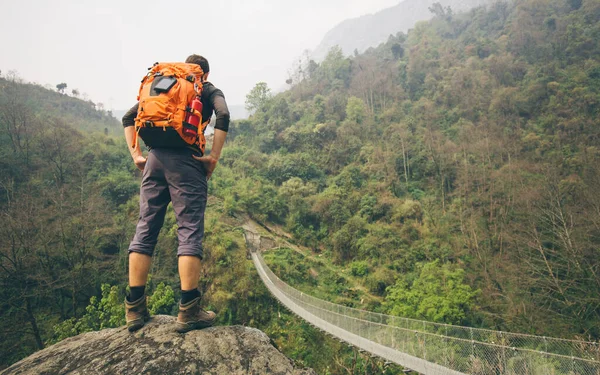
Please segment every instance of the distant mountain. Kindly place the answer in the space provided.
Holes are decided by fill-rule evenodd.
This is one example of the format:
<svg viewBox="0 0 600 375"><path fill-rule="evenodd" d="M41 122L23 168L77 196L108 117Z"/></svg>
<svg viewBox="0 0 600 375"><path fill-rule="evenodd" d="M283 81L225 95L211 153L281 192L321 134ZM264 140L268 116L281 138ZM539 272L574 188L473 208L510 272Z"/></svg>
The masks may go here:
<svg viewBox="0 0 600 375"><path fill-rule="evenodd" d="M350 55L356 50L363 52L370 47L375 47L388 39L389 35L395 35L399 32L406 32L418 22L431 19L433 15L428 9L435 3L439 3L445 8L450 6L453 12L462 12L479 6L494 3L498 0L405 0L397 5L380 11L376 13L346 20L336 26L327 33L322 41L312 54L312 58L317 61L322 61L330 49L336 45L340 46L346 55Z"/></svg>

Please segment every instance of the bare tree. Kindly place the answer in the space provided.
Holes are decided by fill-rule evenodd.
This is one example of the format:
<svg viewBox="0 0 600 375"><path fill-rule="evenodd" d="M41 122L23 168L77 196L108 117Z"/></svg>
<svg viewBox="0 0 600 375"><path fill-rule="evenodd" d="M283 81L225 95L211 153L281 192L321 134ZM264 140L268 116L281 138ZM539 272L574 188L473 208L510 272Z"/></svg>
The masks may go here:
<svg viewBox="0 0 600 375"><path fill-rule="evenodd" d="M4 126L3 130L9 139L13 154L18 155L17 161L24 162L28 167L31 159L32 137L40 123L34 115L32 110L27 103L27 96L17 75L9 73L9 77L2 93L3 99L0 103L0 123Z"/></svg>

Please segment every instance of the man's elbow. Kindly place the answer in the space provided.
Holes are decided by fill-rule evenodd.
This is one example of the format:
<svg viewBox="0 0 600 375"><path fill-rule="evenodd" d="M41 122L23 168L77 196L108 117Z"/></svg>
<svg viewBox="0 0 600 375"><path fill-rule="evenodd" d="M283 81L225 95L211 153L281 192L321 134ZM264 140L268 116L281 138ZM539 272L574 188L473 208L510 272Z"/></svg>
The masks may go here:
<svg viewBox="0 0 600 375"><path fill-rule="evenodd" d="M229 122L230 120L230 113L228 109L226 109L220 111L217 116L217 119L221 119L223 121Z"/></svg>
<svg viewBox="0 0 600 375"><path fill-rule="evenodd" d="M215 129L222 130L226 132L228 132L229 128L229 124L230 124L229 120L229 116L225 117L218 117L215 124Z"/></svg>
<svg viewBox="0 0 600 375"><path fill-rule="evenodd" d="M122 121L122 123L123 127L127 127L132 126L135 124L135 115L129 112L128 112L123 116Z"/></svg>
<svg viewBox="0 0 600 375"><path fill-rule="evenodd" d="M123 127L127 127L136 125L135 124L135 118L137 117L138 105L139 104L135 104L131 109L126 112L122 119L122 123Z"/></svg>
<svg viewBox="0 0 600 375"><path fill-rule="evenodd" d="M122 124L124 128L128 127L133 125L131 119L125 116L122 119Z"/></svg>

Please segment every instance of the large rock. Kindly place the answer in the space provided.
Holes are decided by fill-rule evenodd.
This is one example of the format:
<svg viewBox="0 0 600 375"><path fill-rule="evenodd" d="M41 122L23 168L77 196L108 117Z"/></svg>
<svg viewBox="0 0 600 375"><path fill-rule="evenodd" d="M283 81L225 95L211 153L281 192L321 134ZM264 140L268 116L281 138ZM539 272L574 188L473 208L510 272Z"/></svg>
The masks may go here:
<svg viewBox="0 0 600 375"><path fill-rule="evenodd" d="M241 326L216 327L180 334L175 332L175 317L155 316L144 328L131 335L124 327L88 333L73 337L33 354L5 370L0 374L112 374L200 374L221 375L254 374L258 375L269 374L315 375L315 371L308 369L296 369L291 360L286 357L272 345L268 336L259 330Z"/></svg>

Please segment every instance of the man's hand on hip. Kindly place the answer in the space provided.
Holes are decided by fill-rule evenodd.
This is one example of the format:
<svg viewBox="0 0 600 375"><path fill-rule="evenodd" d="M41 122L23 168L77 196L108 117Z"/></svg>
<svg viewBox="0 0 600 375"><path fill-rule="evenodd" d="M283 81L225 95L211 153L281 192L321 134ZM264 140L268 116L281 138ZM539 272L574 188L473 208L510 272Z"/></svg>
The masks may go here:
<svg viewBox="0 0 600 375"><path fill-rule="evenodd" d="M137 168L143 171L146 164L146 158L140 155L139 156L135 156L134 155L133 160Z"/></svg>
<svg viewBox="0 0 600 375"><path fill-rule="evenodd" d="M210 154L199 157L192 155L194 159L195 159L200 162L201 162L206 172L207 181L210 178L212 174L215 169L218 162L218 159L213 156Z"/></svg>

